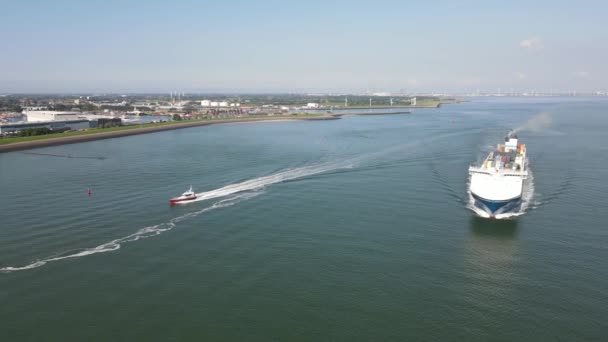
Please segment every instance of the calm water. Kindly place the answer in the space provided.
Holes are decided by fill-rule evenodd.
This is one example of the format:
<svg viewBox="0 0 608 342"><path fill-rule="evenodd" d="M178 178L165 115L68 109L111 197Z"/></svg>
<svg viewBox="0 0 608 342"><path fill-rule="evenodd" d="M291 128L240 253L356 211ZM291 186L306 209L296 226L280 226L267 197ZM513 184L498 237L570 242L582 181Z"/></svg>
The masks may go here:
<svg viewBox="0 0 608 342"><path fill-rule="evenodd" d="M0 318L3 340L428 340L601 340L608 330L608 212L608 100L578 99L484 99L406 115L347 117L341 120L217 125L4 154L0 154L0 268ZM522 125L543 111L548 113L551 123L519 134L528 147L535 190L527 213L514 220L477 219L467 207L467 166L482 159L510 128ZM166 201L191 185L210 199L171 209Z"/></svg>

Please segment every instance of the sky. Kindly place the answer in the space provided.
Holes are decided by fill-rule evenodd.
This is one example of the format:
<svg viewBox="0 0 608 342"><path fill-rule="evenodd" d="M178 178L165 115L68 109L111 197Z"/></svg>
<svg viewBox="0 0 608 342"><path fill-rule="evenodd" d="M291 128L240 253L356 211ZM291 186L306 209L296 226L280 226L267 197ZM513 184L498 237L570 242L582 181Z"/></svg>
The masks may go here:
<svg viewBox="0 0 608 342"><path fill-rule="evenodd" d="M367 91L408 92L435 92L503 91L582 91L608 90L608 1L383 1L315 1L185 1L91 0L69 1L0 0L0 93L27 92L359 92Z"/></svg>

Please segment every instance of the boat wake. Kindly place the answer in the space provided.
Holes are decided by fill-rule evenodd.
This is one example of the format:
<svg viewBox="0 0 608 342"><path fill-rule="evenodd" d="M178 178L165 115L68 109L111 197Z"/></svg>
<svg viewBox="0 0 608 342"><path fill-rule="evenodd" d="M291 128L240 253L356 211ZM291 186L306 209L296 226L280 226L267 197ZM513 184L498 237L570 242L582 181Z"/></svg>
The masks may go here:
<svg viewBox="0 0 608 342"><path fill-rule="evenodd" d="M263 193L261 190L256 192L247 192L219 201L208 207L176 217L166 222L152 226L145 227L140 229L134 233L99 245L95 247L67 251L32 262L24 266L20 266L16 267L10 266L0 268L0 272L6 273L32 269L40 267L50 262L73 258L77 258L100 253L110 252L120 249L123 244L140 240L159 235L176 227L179 222L195 217L212 210L231 206L243 201L259 195Z"/></svg>
<svg viewBox="0 0 608 342"><path fill-rule="evenodd" d="M224 197L228 197L214 203L210 206L173 218L166 222L142 228L131 234L99 245L95 247L70 250L35 261L23 266L8 266L0 268L0 273L7 273L38 268L51 262L80 257L101 253L111 252L120 249L123 244L140 240L159 235L175 228L179 222L190 219L212 210L231 206L243 201L262 194L264 188L270 185L289 181L320 174L355 168L370 164L380 168L383 164L393 165L384 161L387 155L404 153L425 142L420 140L395 146L382 150L337 161L321 163L283 170L272 174L228 185L214 190L198 193L195 200L184 203L175 203L179 205ZM395 162L404 162L401 158ZM431 139L426 142L439 138L435 137Z"/></svg>
<svg viewBox="0 0 608 342"><path fill-rule="evenodd" d="M0 272L7 273L37 268L46 265L47 263L66 259L77 258L100 253L111 252L120 249L123 244L140 240L159 235L176 227L179 222L196 217L211 210L232 206L240 202L257 196L263 193L263 188L269 185L341 169L352 168L354 164L353 160L349 161L319 164L286 170L266 176L261 177L225 186L221 188L197 194L197 199L191 202L200 201L223 197L229 197L216 202L208 207L173 218L166 222L142 228L131 234L99 245L95 247L71 250L35 261L23 266L8 266L0 268Z"/></svg>
<svg viewBox="0 0 608 342"><path fill-rule="evenodd" d="M494 216L495 219L509 219L517 217L525 214L533 203L534 193L535 193L534 182L534 177L531 169L527 168L528 170L528 176L524 183L524 187L522 195L522 204L519 211L500 214ZM467 191L469 198L469 200L467 204L467 208L473 211L477 215L484 218L491 218L490 214L474 205L475 200L471 194L470 190ZM469 184L467 184L467 189L470 189ZM470 176L468 181L470 184Z"/></svg>
<svg viewBox="0 0 608 342"><path fill-rule="evenodd" d="M196 194L197 198L191 201L174 203L180 205L222 197L246 191L258 190L270 185L284 182L340 169L345 169L354 167L354 161L346 161L344 162L339 162L319 164L308 166L284 170L273 174L229 185L213 190Z"/></svg>

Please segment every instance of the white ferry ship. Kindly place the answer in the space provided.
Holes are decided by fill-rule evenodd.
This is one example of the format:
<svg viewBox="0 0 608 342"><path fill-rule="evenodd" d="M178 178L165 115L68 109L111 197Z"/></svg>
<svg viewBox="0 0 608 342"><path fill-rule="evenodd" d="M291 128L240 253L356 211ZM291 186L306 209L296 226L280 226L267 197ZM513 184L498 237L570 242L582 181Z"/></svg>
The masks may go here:
<svg viewBox="0 0 608 342"><path fill-rule="evenodd" d="M490 153L480 166L469 166L470 184L469 189L474 201L474 207L493 219L498 215L520 212L522 204L522 195L524 191L524 181L528 176L526 152L526 145L518 142L517 136L509 132L504 144L498 144L496 150Z"/></svg>

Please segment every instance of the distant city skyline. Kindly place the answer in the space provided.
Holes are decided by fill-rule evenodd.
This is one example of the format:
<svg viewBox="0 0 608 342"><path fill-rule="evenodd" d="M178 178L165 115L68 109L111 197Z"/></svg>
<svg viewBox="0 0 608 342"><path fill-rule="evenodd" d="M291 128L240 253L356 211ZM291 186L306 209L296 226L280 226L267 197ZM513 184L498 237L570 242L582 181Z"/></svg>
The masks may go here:
<svg viewBox="0 0 608 342"><path fill-rule="evenodd" d="M185 93L236 92L400 92L410 93L433 92L464 93L477 92L553 92L557 93L607 91L608 75L608 29L603 15L608 12L608 4L601 1L539 1L532 4L522 1L504 3L483 1L446 1L405 3L398 1L357 2L353 1L310 1L295 3L275 1L211 1L207 2L185 1L107 1L99 3L58 0L54 1L26 1L5 3L0 14L0 35L4 48L0 58L0 93L125 92Z"/></svg>

